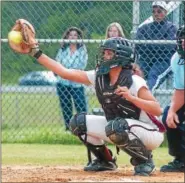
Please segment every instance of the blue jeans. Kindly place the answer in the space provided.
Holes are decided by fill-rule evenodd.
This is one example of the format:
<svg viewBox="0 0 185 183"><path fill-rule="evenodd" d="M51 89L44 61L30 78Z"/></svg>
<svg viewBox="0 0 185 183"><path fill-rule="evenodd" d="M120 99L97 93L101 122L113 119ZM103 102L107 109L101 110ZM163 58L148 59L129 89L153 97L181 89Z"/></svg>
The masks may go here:
<svg viewBox="0 0 185 183"><path fill-rule="evenodd" d="M142 70L144 73L145 77L147 81L147 84L150 90L152 90L152 89L156 83L157 80L159 75L161 75L170 65L170 60L168 64L166 61L164 61L152 63L152 60L151 63L143 62L140 63L140 66ZM165 78L162 79L165 80ZM168 77L167 75L166 77Z"/></svg>
<svg viewBox="0 0 185 183"><path fill-rule="evenodd" d="M73 104L72 100L73 98L75 108L76 108L77 113L83 112L87 112L87 104L85 94L84 87L73 88L73 87L63 85L59 83L57 83L57 93L59 97L60 105L63 114L66 130L70 129L69 128L69 122L73 115Z"/></svg>

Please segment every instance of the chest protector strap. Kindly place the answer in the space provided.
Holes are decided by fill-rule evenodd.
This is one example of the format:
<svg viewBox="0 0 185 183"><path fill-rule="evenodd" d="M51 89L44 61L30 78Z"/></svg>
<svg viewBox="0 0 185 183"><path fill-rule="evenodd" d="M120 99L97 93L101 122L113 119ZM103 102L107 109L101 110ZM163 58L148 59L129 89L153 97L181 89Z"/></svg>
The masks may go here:
<svg viewBox="0 0 185 183"><path fill-rule="evenodd" d="M117 81L114 85L110 85L110 81L109 76L108 74L102 75L97 75L96 78L96 88L95 86L97 96L100 103L105 113L105 116L107 120L111 120L117 117L139 119L140 111L140 109L132 103L121 97L113 93L118 86L125 86L128 88L130 88L133 82L132 78L132 74L130 69L123 69L120 74Z"/></svg>

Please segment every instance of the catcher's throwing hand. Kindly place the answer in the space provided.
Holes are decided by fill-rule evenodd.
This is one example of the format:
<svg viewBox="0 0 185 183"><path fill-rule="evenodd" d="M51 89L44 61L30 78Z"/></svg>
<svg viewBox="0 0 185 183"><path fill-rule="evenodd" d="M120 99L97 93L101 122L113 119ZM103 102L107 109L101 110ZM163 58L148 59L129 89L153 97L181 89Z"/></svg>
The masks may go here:
<svg viewBox="0 0 185 183"><path fill-rule="evenodd" d="M132 101L134 98L134 97L130 92L128 88L124 86L122 87L118 85L118 86L114 93L118 95L124 97L122 98L126 98L128 101Z"/></svg>
<svg viewBox="0 0 185 183"><path fill-rule="evenodd" d="M12 41L9 38L8 42L11 48L16 52L24 54L31 54L29 55L34 56L39 50L38 43L35 38L35 30L33 26L26 20L22 19L18 19L15 24L11 30L12 31L17 31L21 32L23 39L23 40L20 44L16 44Z"/></svg>

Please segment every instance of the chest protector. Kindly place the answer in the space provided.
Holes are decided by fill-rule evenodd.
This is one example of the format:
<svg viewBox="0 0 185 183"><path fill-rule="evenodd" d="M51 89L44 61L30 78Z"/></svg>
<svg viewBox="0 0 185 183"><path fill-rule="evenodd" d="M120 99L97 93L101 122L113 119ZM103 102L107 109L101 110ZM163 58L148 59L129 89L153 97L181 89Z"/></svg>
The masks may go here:
<svg viewBox="0 0 185 183"><path fill-rule="evenodd" d="M98 75L96 77L96 83L95 87L97 96L100 103L101 104L105 114L106 119L109 120L115 119L117 117L126 118L139 119L140 113L140 109L132 103L122 97L118 96L119 95L114 94L114 92L118 85L121 86L126 86L130 88L133 82L132 78L132 74L130 69L125 69L121 71L121 72L116 83L115 84L110 86L110 81L109 76L108 74Z"/></svg>

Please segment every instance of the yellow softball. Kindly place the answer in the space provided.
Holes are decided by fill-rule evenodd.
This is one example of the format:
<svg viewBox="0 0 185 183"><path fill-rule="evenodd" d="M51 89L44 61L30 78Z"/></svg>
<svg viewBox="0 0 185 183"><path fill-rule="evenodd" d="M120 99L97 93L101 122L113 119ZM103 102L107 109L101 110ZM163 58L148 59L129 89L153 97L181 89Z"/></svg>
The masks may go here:
<svg viewBox="0 0 185 183"><path fill-rule="evenodd" d="M23 38L21 32L17 31L10 31L8 34L8 40L14 43L15 44L20 44L23 40Z"/></svg>

